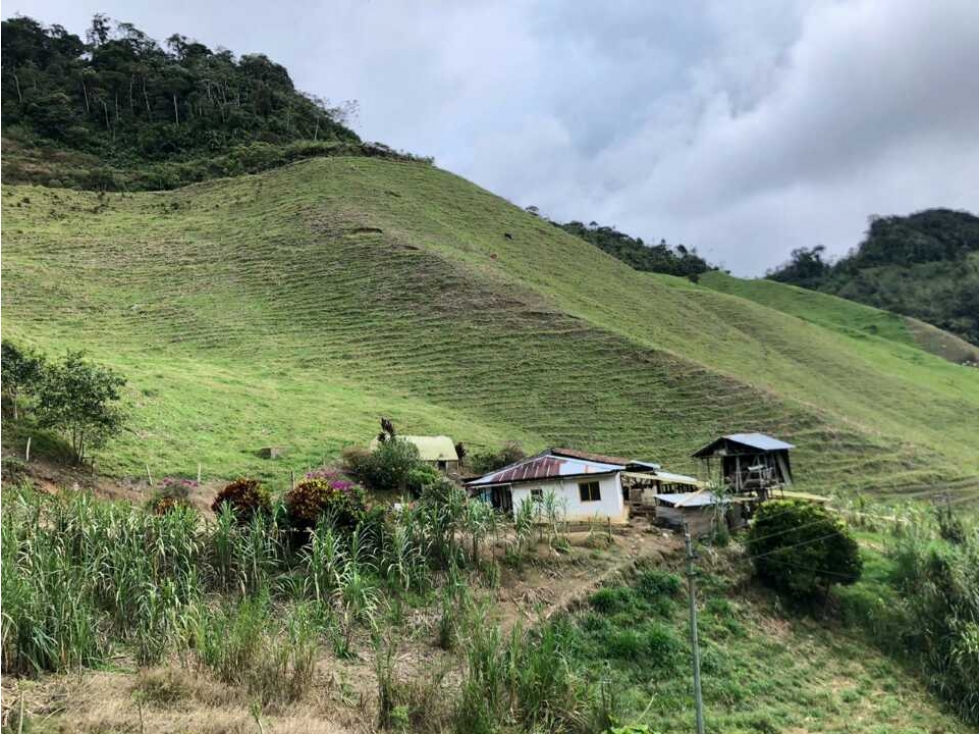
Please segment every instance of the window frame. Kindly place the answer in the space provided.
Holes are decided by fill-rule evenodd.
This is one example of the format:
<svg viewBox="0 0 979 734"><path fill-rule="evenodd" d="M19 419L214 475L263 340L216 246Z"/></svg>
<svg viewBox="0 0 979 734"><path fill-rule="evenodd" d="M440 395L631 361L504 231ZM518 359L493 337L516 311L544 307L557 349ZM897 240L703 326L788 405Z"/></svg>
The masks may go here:
<svg viewBox="0 0 979 734"><path fill-rule="evenodd" d="M591 480L593 481L578 482L579 496L580 503L593 503L602 501L601 490L601 482L598 480Z"/></svg>

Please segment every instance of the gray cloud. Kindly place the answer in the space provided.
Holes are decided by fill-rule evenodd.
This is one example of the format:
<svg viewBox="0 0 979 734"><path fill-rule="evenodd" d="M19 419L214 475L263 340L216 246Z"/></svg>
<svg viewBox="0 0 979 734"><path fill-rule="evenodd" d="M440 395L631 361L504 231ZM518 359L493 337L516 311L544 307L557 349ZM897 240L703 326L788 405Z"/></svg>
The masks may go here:
<svg viewBox="0 0 979 734"><path fill-rule="evenodd" d="M331 3L277 2L125 2L121 0L7 0L3 14L22 12L81 32L95 9L134 23L161 39L175 31L242 53L262 51L289 67L299 88L335 99L359 99L362 113L356 127L366 137L437 158L438 163L522 205L534 204L557 219L596 219L642 237L687 243L741 274L756 274L784 259L793 247L823 243L837 254L858 242L869 214L902 213L930 206L979 208L979 43L979 4L972 0L822 0L697 0L686 3L629 2L608 4L548 0L535 4L481 0L406 3L402 0L341 0Z"/></svg>

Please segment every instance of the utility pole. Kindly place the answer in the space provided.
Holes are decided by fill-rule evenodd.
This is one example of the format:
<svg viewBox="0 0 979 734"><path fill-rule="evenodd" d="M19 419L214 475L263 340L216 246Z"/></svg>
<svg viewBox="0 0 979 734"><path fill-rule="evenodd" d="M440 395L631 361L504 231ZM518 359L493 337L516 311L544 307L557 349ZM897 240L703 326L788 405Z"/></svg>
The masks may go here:
<svg viewBox="0 0 979 734"><path fill-rule="evenodd" d="M704 734L705 730L704 721L700 674L700 657L697 622L696 573L694 567L695 556L688 524L684 524L687 568L690 621L690 634L692 649L693 675L696 713L696 728L697 734Z"/></svg>

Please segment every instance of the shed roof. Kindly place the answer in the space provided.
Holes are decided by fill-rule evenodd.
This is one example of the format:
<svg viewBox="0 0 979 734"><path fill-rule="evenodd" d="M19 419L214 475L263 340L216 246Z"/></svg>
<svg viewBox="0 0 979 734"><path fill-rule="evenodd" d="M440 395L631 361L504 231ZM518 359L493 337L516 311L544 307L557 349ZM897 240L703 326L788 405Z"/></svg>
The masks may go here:
<svg viewBox="0 0 979 734"><path fill-rule="evenodd" d="M453 440L449 437L444 435L434 436L420 436L398 435L395 440L402 440L414 444L419 452L419 458L423 461L459 461ZM370 445L371 451L376 450L379 445L379 440L375 436Z"/></svg>
<svg viewBox="0 0 979 734"><path fill-rule="evenodd" d="M720 503L727 502L711 492L694 492L692 493L667 493L655 495L656 500L672 507L695 508L709 506Z"/></svg>
<svg viewBox="0 0 979 734"><path fill-rule="evenodd" d="M774 451L791 449L795 446L766 434L753 432L754 433L740 433L725 435L711 442L693 454L694 457L698 457L713 454L720 443L729 442L760 451Z"/></svg>

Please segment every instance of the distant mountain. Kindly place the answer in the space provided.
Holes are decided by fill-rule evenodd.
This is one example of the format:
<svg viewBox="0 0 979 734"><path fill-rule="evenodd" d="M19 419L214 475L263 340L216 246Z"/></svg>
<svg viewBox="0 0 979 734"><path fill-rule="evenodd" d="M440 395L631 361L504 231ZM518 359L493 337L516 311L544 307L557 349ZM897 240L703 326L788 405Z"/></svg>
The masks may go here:
<svg viewBox="0 0 979 734"><path fill-rule="evenodd" d="M823 246L794 250L790 261L766 276L771 279L825 292L922 320L959 336L979 346L979 218L967 212L944 209L931 209L909 215L874 218L863 240L855 251L834 263L825 260Z"/></svg>

